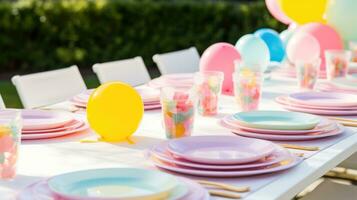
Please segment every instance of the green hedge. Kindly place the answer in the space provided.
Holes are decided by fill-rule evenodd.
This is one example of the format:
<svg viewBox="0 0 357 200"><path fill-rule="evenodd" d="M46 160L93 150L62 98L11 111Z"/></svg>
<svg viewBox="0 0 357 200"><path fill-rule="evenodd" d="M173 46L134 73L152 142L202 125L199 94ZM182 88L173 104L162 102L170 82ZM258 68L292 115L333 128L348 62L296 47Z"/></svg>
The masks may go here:
<svg viewBox="0 0 357 200"><path fill-rule="evenodd" d="M144 57L145 62L149 66L153 65L151 58L153 54L186 48L190 46L196 46L201 53L210 45L216 42L223 41L234 43L241 35L252 32L261 27L269 27L279 30L286 28L270 16L263 1L248 3L238 3L222 1L215 2L173 1L126 0L64 0L60 1L38 0L28 0L15 3L0 3L0 72L17 70L26 71L39 71L62 67L76 64L82 68L89 68L94 63L126 58L140 55Z"/></svg>

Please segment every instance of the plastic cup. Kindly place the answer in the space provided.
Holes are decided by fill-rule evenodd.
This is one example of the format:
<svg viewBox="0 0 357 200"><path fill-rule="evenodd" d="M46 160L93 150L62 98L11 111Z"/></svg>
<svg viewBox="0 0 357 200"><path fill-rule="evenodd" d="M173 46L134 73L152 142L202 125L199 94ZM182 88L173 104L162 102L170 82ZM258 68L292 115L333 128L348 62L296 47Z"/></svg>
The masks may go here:
<svg viewBox="0 0 357 200"><path fill-rule="evenodd" d="M349 44L349 48L352 53L352 62L357 62L357 41L350 41Z"/></svg>
<svg viewBox="0 0 357 200"><path fill-rule="evenodd" d="M348 72L348 66L351 59L351 51L341 50L326 50L325 53L326 63L327 77L328 81L338 77L346 77L346 76Z"/></svg>
<svg viewBox="0 0 357 200"><path fill-rule="evenodd" d="M22 124L21 115L21 111L17 110L2 110L0 113L0 178L5 180L9 179L13 179L16 175L16 169L18 157L19 148L21 141L21 134Z"/></svg>
<svg viewBox="0 0 357 200"><path fill-rule="evenodd" d="M298 85L301 90L313 90L314 86L315 87L317 80L319 76L319 72L321 60L319 59L317 59L317 60L309 62L303 61L298 61L295 63L297 74Z"/></svg>
<svg viewBox="0 0 357 200"><path fill-rule="evenodd" d="M218 110L218 103L224 77L224 73L217 71L207 71L203 72L197 72L195 75L194 79L195 83L195 87L197 94L198 105L197 106L198 113L203 116L212 116L217 114Z"/></svg>
<svg viewBox="0 0 357 200"><path fill-rule="evenodd" d="M251 111L259 109L259 105L261 97L261 91L263 79L263 74L259 71L253 71L246 69L248 70L241 70L233 74L234 90L234 94L241 111Z"/></svg>
<svg viewBox="0 0 357 200"><path fill-rule="evenodd" d="M190 136L192 132L194 123L195 107L195 99L194 90L191 88L180 88L166 87L161 89L161 98L163 121L166 135L168 139Z"/></svg>

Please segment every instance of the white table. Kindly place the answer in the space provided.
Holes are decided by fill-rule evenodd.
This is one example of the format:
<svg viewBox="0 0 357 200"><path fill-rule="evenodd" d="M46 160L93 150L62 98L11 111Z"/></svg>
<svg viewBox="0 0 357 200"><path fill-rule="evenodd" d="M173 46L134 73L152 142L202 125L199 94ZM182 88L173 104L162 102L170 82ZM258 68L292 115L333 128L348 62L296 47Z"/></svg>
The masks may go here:
<svg viewBox="0 0 357 200"><path fill-rule="evenodd" d="M140 128L135 134L133 138L136 143L135 145L124 143L117 144L101 143L80 143L78 139L83 137L83 134L64 138L63 141L53 140L34 142L26 142L21 146L18 175L14 181L0 181L0 200L14 199L17 191L35 181L58 174L78 170L111 167L139 167L154 168L150 161L145 157L145 151L153 145L165 139L164 131L161 125L161 115L159 111L146 112ZM244 199L251 200L285 200L290 199L318 178L357 151L357 129L348 129L349 134L327 148L313 155L294 168L286 171L273 174L254 177L223 179L219 179L219 181L237 185L248 184L255 184L251 192L245 195ZM196 117L194 135L216 134L227 135L231 135L231 133L218 125L218 119L227 113L233 113L237 111L235 104L234 99L230 97L222 97L220 114L213 118ZM291 92L296 91L295 82L292 80L276 80L272 81L267 81L264 86L264 91L261 109L266 110L282 110L273 100L278 95ZM91 133L87 133L88 138L95 136ZM266 180L270 180L268 185ZM318 143L318 140L312 143Z"/></svg>

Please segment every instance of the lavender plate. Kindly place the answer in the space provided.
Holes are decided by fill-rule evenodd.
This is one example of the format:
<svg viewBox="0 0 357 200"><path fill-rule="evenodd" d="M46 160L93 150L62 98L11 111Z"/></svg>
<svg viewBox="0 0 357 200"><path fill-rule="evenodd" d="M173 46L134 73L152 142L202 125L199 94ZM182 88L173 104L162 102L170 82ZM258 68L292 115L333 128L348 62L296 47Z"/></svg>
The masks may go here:
<svg viewBox="0 0 357 200"><path fill-rule="evenodd" d="M276 146L276 150L273 153L266 157L262 159L252 163L243 164L239 165L215 165L195 163L181 159L174 158L167 150L168 146L168 142L166 141L159 144L153 148L150 152L151 156L160 160L164 162L172 163L177 165L179 166L188 167L206 170L228 170L247 169L251 168L262 167L274 164L286 159L290 157L290 153L286 150L285 149L278 146Z"/></svg>
<svg viewBox="0 0 357 200"><path fill-rule="evenodd" d="M341 111L350 111L357 110L357 106L344 107L336 106L320 106L299 104L294 102L295 101L290 101L290 99L286 96L280 96L275 99L276 101L276 102L287 105L294 107L298 107L302 108L311 109L330 110Z"/></svg>
<svg viewBox="0 0 357 200"><path fill-rule="evenodd" d="M176 139L169 141L168 146L168 151L177 157L185 159L193 162L209 164L239 164L253 162L261 159L271 154L275 149L275 145L268 141L254 139L242 137L228 136L191 136L193 137L188 137Z"/></svg>
<svg viewBox="0 0 357 200"><path fill-rule="evenodd" d="M230 171L210 170L195 169L186 167L179 166L172 163L164 162L161 161L157 159L152 160L156 166L160 168L174 172L190 175L209 177L233 177L250 176L255 175L266 174L280 171L288 169L293 167L299 164L303 159L298 157L294 155L290 155L292 156L289 159L282 161L279 163L264 167L245 170Z"/></svg>
<svg viewBox="0 0 357 200"><path fill-rule="evenodd" d="M357 95L344 93L328 92L301 92L299 93L294 93L289 95L288 98L292 101L299 104L318 106L335 106L342 107L357 106Z"/></svg>

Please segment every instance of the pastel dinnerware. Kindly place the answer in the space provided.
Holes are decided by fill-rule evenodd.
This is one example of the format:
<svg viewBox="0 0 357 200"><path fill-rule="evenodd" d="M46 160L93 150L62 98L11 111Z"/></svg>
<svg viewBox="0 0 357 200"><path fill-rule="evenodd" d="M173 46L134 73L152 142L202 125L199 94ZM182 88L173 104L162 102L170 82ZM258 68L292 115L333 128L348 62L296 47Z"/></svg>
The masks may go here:
<svg viewBox="0 0 357 200"><path fill-rule="evenodd" d="M235 123L235 120L233 116L226 116L220 121L222 122L230 127L231 127L238 130L239 129L251 132L259 133L263 134L284 135L295 135L312 133L325 132L335 128L335 123L334 123L330 120L321 118L320 122L315 128L307 130L275 130L265 129L253 128L241 125L239 123Z"/></svg>
<svg viewBox="0 0 357 200"><path fill-rule="evenodd" d="M264 158L261 159L255 162L248 163L242 164L224 165L212 164L204 164L191 162L180 158L176 158L171 154L167 151L168 147L168 142L166 141L157 145L150 151L151 155L151 159L157 159L166 162L175 164L179 166L189 167L198 169L209 170L230 170L247 169L266 166L278 163L283 160L289 158L290 154L286 149L277 146L273 153Z"/></svg>
<svg viewBox="0 0 357 200"><path fill-rule="evenodd" d="M262 134L251 132L239 130L232 130L232 132L240 136L269 140L273 140L290 141L301 141L317 139L335 136L342 134L344 130L344 126L338 125L336 129L333 130L328 132L316 133L311 133L303 135L280 135L266 134Z"/></svg>
<svg viewBox="0 0 357 200"><path fill-rule="evenodd" d="M330 92L303 92L299 93L295 93L291 94L288 96L289 100L290 100L296 103L307 105L322 106L335 106L344 107L357 106L357 95L353 94L342 93Z"/></svg>
<svg viewBox="0 0 357 200"><path fill-rule="evenodd" d="M157 171L151 170L131 168L110 168L106 169L101 169L87 170L69 173L56 176L53 177L48 180L48 185L51 191L64 198L80 200L115 200L119 199L134 200L143 200L166 199L179 183L177 179L174 176Z"/></svg>
<svg viewBox="0 0 357 200"><path fill-rule="evenodd" d="M73 115L70 113L59 111L36 110L35 110L21 110L23 122L23 128L24 130L45 129L55 128L60 127L68 123L74 119ZM7 113L8 111L9 110L4 110L0 111L0 116Z"/></svg>
<svg viewBox="0 0 357 200"><path fill-rule="evenodd" d="M233 115L233 116L237 123L247 127L263 129L278 130L304 130L313 129L320 122L320 118L316 116L308 114L294 112L280 111L254 111L250 112L241 112Z"/></svg>
<svg viewBox="0 0 357 200"><path fill-rule="evenodd" d="M170 194L167 200L187 200L191 199L204 200L209 200L209 195L207 190L197 183L191 180L184 178L178 178L180 183ZM47 180L41 180L30 185L21 191L17 197L18 200L64 200L64 199L53 193L50 189L48 185Z"/></svg>
<svg viewBox="0 0 357 200"><path fill-rule="evenodd" d="M226 136L194 136L190 137L171 140L168 144L168 151L177 157L185 159L193 162L209 164L239 164L252 162L263 158L271 154L275 150L275 146L271 142L260 140L251 139L242 137Z"/></svg>
<svg viewBox="0 0 357 200"><path fill-rule="evenodd" d="M244 170L237 170L233 171L229 170L207 170L197 169L179 166L172 163L165 162L158 160L153 160L154 163L157 167L171 171L184 174L197 176L214 177L234 177L249 176L262 174L266 174L280 171L288 169L293 167L299 164L303 159L293 155L292 154L290 158L280 162L280 163L264 167Z"/></svg>

